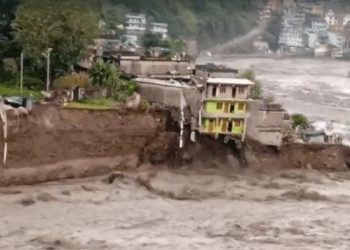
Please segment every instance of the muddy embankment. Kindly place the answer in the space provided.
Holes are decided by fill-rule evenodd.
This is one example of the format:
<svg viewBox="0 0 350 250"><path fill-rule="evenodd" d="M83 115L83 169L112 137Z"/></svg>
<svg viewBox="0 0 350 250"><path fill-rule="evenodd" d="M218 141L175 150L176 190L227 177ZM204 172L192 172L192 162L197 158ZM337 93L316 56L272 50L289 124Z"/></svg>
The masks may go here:
<svg viewBox="0 0 350 250"><path fill-rule="evenodd" d="M8 154L7 165L1 169L0 178L0 186L32 184L56 180L108 174L114 171L133 170L144 164L150 163L160 166L179 166L183 164L193 169L214 171L220 169L231 171L242 167L242 162L238 160L230 147L212 139L199 137L197 144L189 144L185 152L178 152L178 136L176 132L169 131L169 117L167 112L143 112L119 110L111 111L95 111L58 109L52 106L36 106L31 115L19 118L19 127L17 117L10 117L9 127L10 133L8 141ZM347 170L348 150L341 146L286 145L279 153L250 141L244 151L245 167L256 168L303 168L316 169Z"/></svg>

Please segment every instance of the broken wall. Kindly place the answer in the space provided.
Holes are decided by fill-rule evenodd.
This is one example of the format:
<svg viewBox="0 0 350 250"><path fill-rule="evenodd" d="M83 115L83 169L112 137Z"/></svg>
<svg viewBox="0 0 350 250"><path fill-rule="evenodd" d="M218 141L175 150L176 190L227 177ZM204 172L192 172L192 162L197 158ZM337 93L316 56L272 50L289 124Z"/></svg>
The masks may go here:
<svg viewBox="0 0 350 250"><path fill-rule="evenodd" d="M122 70L128 74L139 75L165 75L172 71L176 71L181 75L186 75L192 73L187 68L191 65L185 61L164 61L158 60L160 61L150 60L121 60L120 65L121 70Z"/></svg>
<svg viewBox="0 0 350 250"><path fill-rule="evenodd" d="M248 102L248 108L249 116L247 124L247 130L246 132L247 136L265 145L277 146L281 146L282 142L282 131L284 124L284 119L283 121L285 111L281 110L264 110L264 105L263 101L259 100L253 100Z"/></svg>

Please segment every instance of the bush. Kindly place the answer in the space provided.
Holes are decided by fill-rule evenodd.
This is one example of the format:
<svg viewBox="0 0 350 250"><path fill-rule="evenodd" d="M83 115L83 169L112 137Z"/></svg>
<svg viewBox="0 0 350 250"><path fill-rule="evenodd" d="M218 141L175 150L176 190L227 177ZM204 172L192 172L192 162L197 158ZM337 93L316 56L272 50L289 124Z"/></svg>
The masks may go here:
<svg viewBox="0 0 350 250"><path fill-rule="evenodd" d="M121 81L120 84L118 91L120 92L124 92L129 96L130 96L135 92L138 90L138 84L134 81L129 81L123 80L125 81Z"/></svg>
<svg viewBox="0 0 350 250"><path fill-rule="evenodd" d="M251 88L250 91L250 98L255 99L262 99L263 97L263 92L261 84L256 79L256 77L254 71L250 70L248 70L246 71L239 76L242 78L244 78L249 80L255 83Z"/></svg>
<svg viewBox="0 0 350 250"><path fill-rule="evenodd" d="M118 69L113 65L111 63L105 62L101 59L99 58L93 65L89 73L91 80L92 78L92 82L95 86L104 87L114 87L118 84L120 73Z"/></svg>
<svg viewBox="0 0 350 250"><path fill-rule="evenodd" d="M239 76L242 78L244 78L249 80L253 82L256 82L256 78L255 74L253 70L248 70L246 71Z"/></svg>
<svg viewBox="0 0 350 250"><path fill-rule="evenodd" d="M44 86L44 82L41 79L27 76L24 76L23 79L23 86L25 89L32 90L42 90ZM15 75L12 79L7 81L3 83L4 85L9 87L13 87L17 86L19 89L20 81L19 76L17 75Z"/></svg>
<svg viewBox="0 0 350 250"><path fill-rule="evenodd" d="M54 81L54 85L53 83L54 88L61 89L69 88L82 87L86 87L90 86L90 79L88 74L84 73L74 73L60 77Z"/></svg>
<svg viewBox="0 0 350 250"><path fill-rule="evenodd" d="M6 70L3 66L0 65L0 80L6 82L4 81L9 81L15 77L15 73L14 75L11 71Z"/></svg>
<svg viewBox="0 0 350 250"><path fill-rule="evenodd" d="M3 85L5 84L0 84L0 96L8 97L13 96L21 96L20 90L19 87L7 86ZM29 90L24 88L22 94L22 96L30 96L34 98L36 100L40 100L42 97L41 93L38 91Z"/></svg>
<svg viewBox="0 0 350 250"><path fill-rule="evenodd" d="M250 98L255 99L262 99L263 97L263 93L261 85L259 82L257 82L251 87L250 92Z"/></svg>
<svg viewBox="0 0 350 250"><path fill-rule="evenodd" d="M299 126L299 127L304 128L305 128L309 125L309 121L308 120L304 115L300 114L293 114L291 117L292 121L292 125L294 129Z"/></svg>

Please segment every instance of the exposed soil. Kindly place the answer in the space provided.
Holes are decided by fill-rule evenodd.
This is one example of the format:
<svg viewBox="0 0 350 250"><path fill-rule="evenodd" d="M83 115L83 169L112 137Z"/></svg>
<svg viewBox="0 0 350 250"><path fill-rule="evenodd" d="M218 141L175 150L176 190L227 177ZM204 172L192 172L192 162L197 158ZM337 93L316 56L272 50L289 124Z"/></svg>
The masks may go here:
<svg viewBox="0 0 350 250"><path fill-rule="evenodd" d="M142 112L121 110L107 111L95 111L59 109L55 106L37 105L29 117L21 117L18 127L16 116L10 119L9 149L7 165L0 174L0 186L43 183L42 182L107 174L114 171L134 170L143 163L149 162L154 165L167 166L173 168L183 167L208 173L214 173L221 170L228 175L244 167L262 170L280 168L293 168L339 170L345 171L349 162L349 150L343 146L290 144L283 146L280 152L251 141L247 143L244 151L240 153L233 150L232 145L226 145L213 138L203 137L197 137L197 144L187 142L186 150L178 151L178 134L173 131L167 131L169 115L165 112Z"/></svg>
<svg viewBox="0 0 350 250"><path fill-rule="evenodd" d="M9 145L8 162L7 167L11 168L30 167L36 167L68 160L105 157L114 157L124 155L135 154L137 155L147 142L156 136L159 131L164 131L164 121L161 119L163 115L155 113L151 113L147 114L138 112L126 111L98 111L76 110L59 109L53 106L47 106L37 105L31 115L26 118L21 117L19 129L16 133L16 119L12 120L11 133L9 140Z"/></svg>

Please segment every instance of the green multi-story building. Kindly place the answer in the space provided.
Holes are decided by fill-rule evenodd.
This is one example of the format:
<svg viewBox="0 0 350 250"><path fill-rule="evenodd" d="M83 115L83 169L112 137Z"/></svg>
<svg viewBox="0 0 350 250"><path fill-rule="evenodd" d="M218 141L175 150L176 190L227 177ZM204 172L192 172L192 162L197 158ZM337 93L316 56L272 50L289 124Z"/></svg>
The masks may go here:
<svg viewBox="0 0 350 250"><path fill-rule="evenodd" d="M248 116L247 111L247 105L249 89L254 83L247 79L231 78L209 78L207 81L206 89L203 93L202 102L202 108L200 112L200 132L204 134L223 135L230 137L237 138L244 140L246 131L246 124Z"/></svg>

